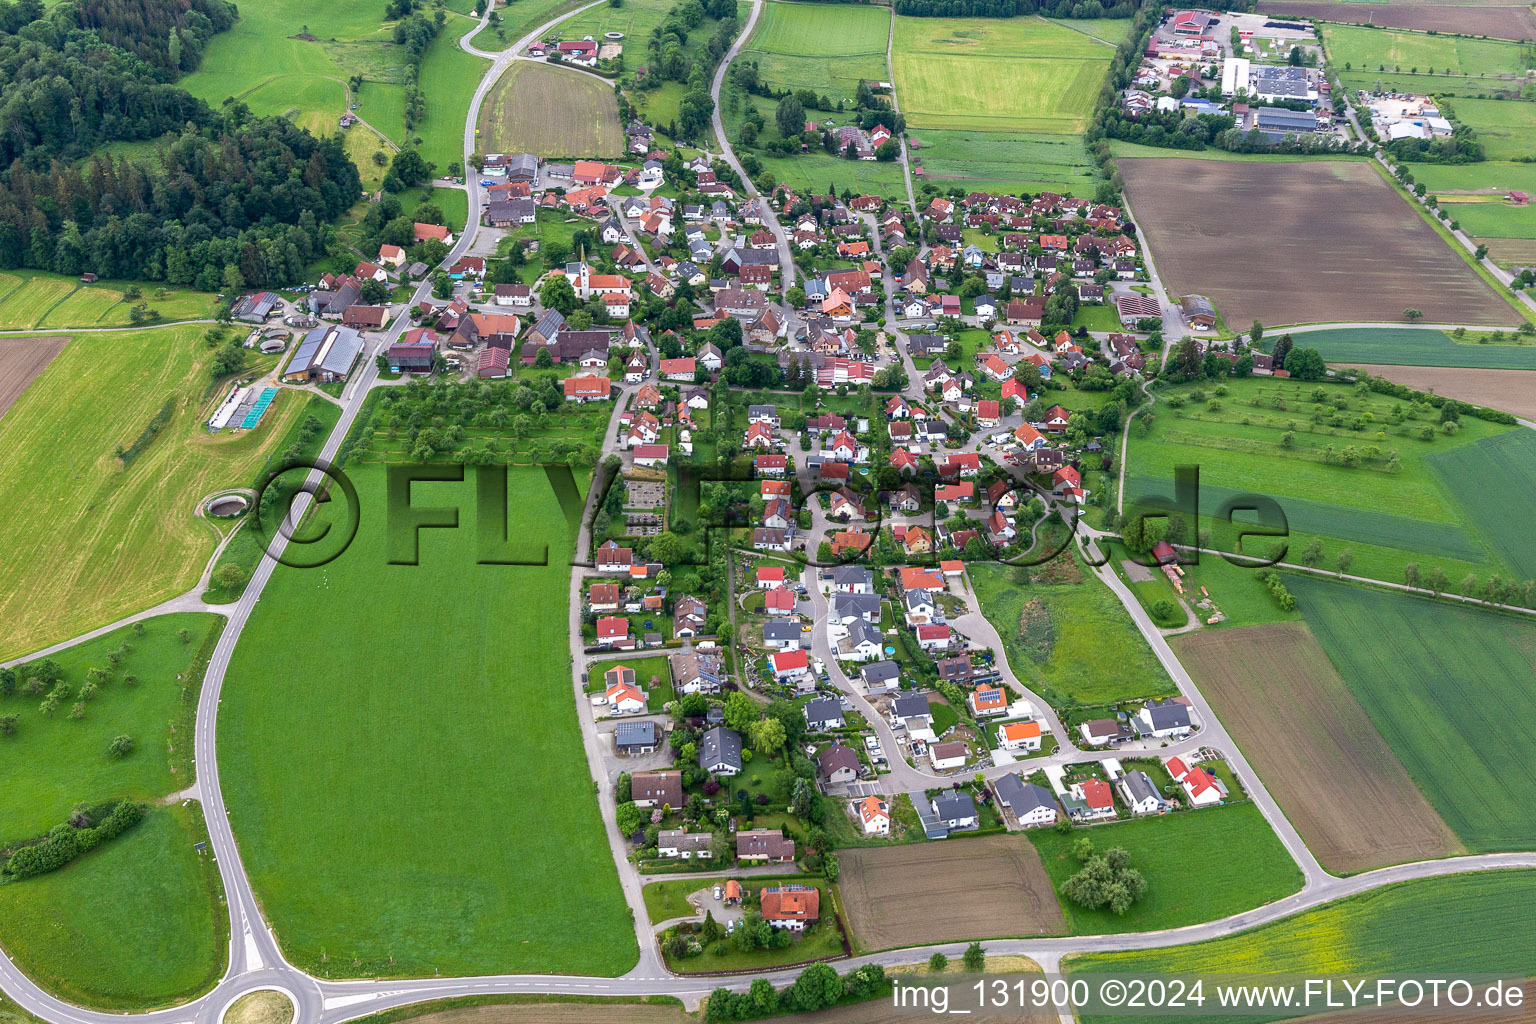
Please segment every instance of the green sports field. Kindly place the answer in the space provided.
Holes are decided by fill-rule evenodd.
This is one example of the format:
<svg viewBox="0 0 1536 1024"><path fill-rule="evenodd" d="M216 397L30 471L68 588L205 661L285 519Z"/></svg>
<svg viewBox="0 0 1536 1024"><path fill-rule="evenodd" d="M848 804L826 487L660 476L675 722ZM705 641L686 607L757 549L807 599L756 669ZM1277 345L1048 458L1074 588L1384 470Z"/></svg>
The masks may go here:
<svg viewBox="0 0 1536 1024"><path fill-rule="evenodd" d="M1159 695L1174 692L1173 684L1109 588L1083 571L1074 582L1028 583L1022 581L1023 570L995 564L974 563L967 569L983 612L1002 638L1010 665L1019 680L1055 706L1070 701L1095 705L1131 697ZM1049 658L1040 662L1026 652L1020 640L1020 618L1026 601L1038 598L1047 610L1056 637Z"/></svg>
<svg viewBox="0 0 1536 1024"><path fill-rule="evenodd" d="M155 807L138 825L69 865L48 874L0 886L0 939L11 958L42 987L75 1004L119 1011L145 1009L182 1002L208 991L224 972L228 925L217 868L212 858L193 850L194 844L208 840L198 805Z"/></svg>
<svg viewBox="0 0 1536 1024"><path fill-rule="evenodd" d="M1233 494L1256 493L1276 498L1286 515L1290 531L1288 560L1297 561L1313 538L1324 539L1325 566L1345 547L1355 556L1349 572L1399 583L1405 563L1432 557L1457 579L1467 571L1504 571L1497 558L1472 532L1460 491L1446 486L1425 459L1512 429L1466 417L1456 435L1444 434L1433 411L1413 413L1410 404L1376 394L1359 395L1344 385L1252 378L1228 381L1226 395L1190 384L1168 390L1153 409L1153 427L1145 437L1131 433L1125 498L1128 504L1145 494L1173 495L1174 468L1194 464L1200 469L1201 514L1208 515ZM1351 468L1328 461L1329 454L1375 447L1381 455ZM1228 550L1235 539L1216 529L1211 542ZM1249 553L1265 553L1271 542L1250 540ZM1390 453L1398 453L1397 469L1388 469ZM1304 334L1295 336L1298 347L1310 344ZM1429 426L1430 441L1418 437Z"/></svg>
<svg viewBox="0 0 1536 1024"><path fill-rule="evenodd" d="M203 424L225 394L208 388L211 351L202 339L205 326L183 326L111 333L77 334L0 420L0 542L8 556L0 562L0 616L8 625L0 636L0 657L12 658L112 621L188 590L195 584L219 537L212 523L193 515L199 499L223 487L246 485L304 405L297 395L280 393L256 429L210 435ZM153 439L126 468L115 455L147 435ZM170 417L156 434L150 430L163 408Z"/></svg>
<svg viewBox="0 0 1536 1024"><path fill-rule="evenodd" d="M222 782L246 868L291 961L311 972L350 976L552 972L617 975L634 966L638 952L597 807L578 728L566 615L570 537L559 505L540 471L512 469L507 535L549 545L547 567L476 564L475 484L417 483L412 490L416 506L460 505L461 529L421 531L419 565L388 565L383 466L348 467L360 493L363 526L347 551L322 569L278 569L242 637L229 671L219 726Z"/></svg>
<svg viewBox="0 0 1536 1024"><path fill-rule="evenodd" d="M195 995L220 974L222 919L216 870L191 852L191 843L204 838L196 810L158 809L132 830L66 868L36 878L0 885L0 942L29 974L60 995L111 1008L143 1007ZM48 717L39 711L39 698L22 692L0 700L0 713L20 716L14 733L0 739L8 784L0 788L0 846L34 838L68 817L74 805L126 798L149 803L191 784L191 729L203 658L224 622L221 616L186 613L149 618L141 635L126 627L53 656L72 695L62 711ZM91 668L112 668L107 654L124 643L130 649L76 721L67 715ZM118 735L130 735L136 746L125 758L110 758L106 747Z"/></svg>
<svg viewBox="0 0 1536 1024"><path fill-rule="evenodd" d="M1293 973L1314 976L1325 973L1416 975L1420 977L1452 977L1477 971L1524 978L1536 972L1536 920L1528 911L1536 897L1536 871L1466 874L1397 884L1330 904L1257 929L1201 943L1153 950L1075 956L1064 965L1072 975L1105 974L1155 976L1172 974ZM1293 1011L1268 1016L1162 1015L1160 1021L1262 1021L1292 1016ZM1080 1019L1114 1021L1124 1016L1085 1016Z"/></svg>
<svg viewBox="0 0 1536 1024"><path fill-rule="evenodd" d="M1324 40L1330 64L1343 70L1346 64L1367 75L1377 71L1430 71L1467 76L1489 76L1522 72L1526 64L1519 44L1503 40L1474 38L1414 31L1378 29L1331 23L1324 26Z"/></svg>
<svg viewBox="0 0 1536 1024"><path fill-rule="evenodd" d="M1342 328L1293 334L1294 343L1299 346L1316 348L1328 362L1344 364L1473 367L1493 369L1536 369L1536 346L1476 344L1474 339L1483 332L1470 333L1462 344L1443 331L1411 328ZM1272 351L1273 337L1264 339L1263 347Z"/></svg>
<svg viewBox="0 0 1536 1024"><path fill-rule="evenodd" d="M1060 903L1072 934L1102 934L1174 928L1230 916L1298 892L1303 882L1301 872L1251 800L1225 806L1115 823L1062 833L1047 828L1027 831L1057 889L1082 866L1072 851L1078 837L1089 836L1097 853L1119 846L1130 854L1132 864L1149 882L1148 894L1122 916L1106 910L1086 910L1061 897ZM1189 871L1190 864L1219 851L1223 869L1217 872Z"/></svg>
<svg viewBox="0 0 1536 1024"><path fill-rule="evenodd" d="M1363 589L1309 577L1286 577L1307 622L1338 670L1417 784L1470 850L1485 851L1528 849L1536 817L1536 782L1524 766L1536 737L1536 693L1529 684L1536 667L1536 623L1473 608L1404 595ZM1390 636L1391 644L1369 641Z"/></svg>

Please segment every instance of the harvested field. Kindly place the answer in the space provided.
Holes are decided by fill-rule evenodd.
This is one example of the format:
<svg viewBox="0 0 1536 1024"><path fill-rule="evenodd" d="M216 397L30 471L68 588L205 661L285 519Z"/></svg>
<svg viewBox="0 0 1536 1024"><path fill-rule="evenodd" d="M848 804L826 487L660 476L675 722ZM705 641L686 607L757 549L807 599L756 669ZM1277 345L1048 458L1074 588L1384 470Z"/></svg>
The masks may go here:
<svg viewBox="0 0 1536 1024"><path fill-rule="evenodd" d="M1259 774L1324 866L1337 873L1352 873L1393 863L1440 857L1462 852L1461 844L1414 783L1303 622L1286 622L1175 637L1171 643ZM1349 780L1347 785L1318 786L1317 778Z"/></svg>
<svg viewBox="0 0 1536 1024"><path fill-rule="evenodd" d="M1536 419L1536 372L1519 370L1466 368L1441 368L1389 365L1347 364L1416 390L1429 391L1462 401L1505 411L1524 418Z"/></svg>
<svg viewBox="0 0 1536 1024"><path fill-rule="evenodd" d="M1033 845L1014 834L909 846L855 849L840 851L841 891L847 924L858 947L871 950L972 939L1062 934L1066 927L1054 889ZM924 892L924 914L912 915L912 893Z"/></svg>
<svg viewBox="0 0 1536 1024"><path fill-rule="evenodd" d="M0 339L0 418L70 340L66 335L23 339Z"/></svg>
<svg viewBox="0 0 1536 1024"><path fill-rule="evenodd" d="M1518 4L1489 4L1484 0L1471 4L1362 3L1349 0L1261 0L1259 7L1262 13L1346 23L1371 24L1392 28L1454 32L1516 40L1536 37L1536 18L1529 7Z"/></svg>
<svg viewBox="0 0 1536 1024"><path fill-rule="evenodd" d="M1511 325L1520 319L1515 310L1471 269L1365 160L1225 162L1182 159L1136 158L1118 160L1131 207L1169 289L1176 295L1199 293L1209 297L1230 326L1241 327L1256 319L1268 326L1306 322L1402 321L1404 308L1419 308L1427 321ZM1262 254L1266 286L1254 287L1254 255Z"/></svg>
<svg viewBox="0 0 1536 1024"><path fill-rule="evenodd" d="M632 1003L546 1002L531 1001L455 1008L431 1012L409 1018L417 1024L686 1024L691 1019L678 1004L658 1005ZM392 1014L366 1018L358 1024L387 1019L398 1019Z"/></svg>
<svg viewBox="0 0 1536 1024"><path fill-rule="evenodd" d="M490 93L480 115L481 146L488 152L525 153L552 158L617 157L624 152L624 135L618 119L617 102L610 88L593 76L534 62L522 61L511 63Z"/></svg>

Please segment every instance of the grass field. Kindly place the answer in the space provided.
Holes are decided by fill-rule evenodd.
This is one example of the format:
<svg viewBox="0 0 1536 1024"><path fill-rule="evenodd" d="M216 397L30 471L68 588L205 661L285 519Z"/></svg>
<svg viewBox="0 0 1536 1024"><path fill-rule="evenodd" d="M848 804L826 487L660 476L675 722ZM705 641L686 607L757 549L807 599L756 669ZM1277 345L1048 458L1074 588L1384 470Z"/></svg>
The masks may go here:
<svg viewBox="0 0 1536 1024"><path fill-rule="evenodd" d="M350 469L364 510L360 532L344 554L321 570L278 569L234 656L220 724L221 776L247 869L291 961L315 973L354 976L548 971L616 975L636 963L637 950L592 791L575 715L566 618L568 536L563 515L541 472L513 469L507 535L548 539L551 562L546 568L475 564L474 483L415 485L417 506L462 504L463 529L421 531L419 566L386 564L383 468L365 463ZM326 843L295 843L292 836L323 834Z"/></svg>
<svg viewBox="0 0 1536 1024"><path fill-rule="evenodd" d="M1480 39L1413 31L1376 29L1337 24L1326 24L1323 36L1330 64L1343 69L1347 64L1368 74L1374 71L1434 70L1458 75L1486 77L1522 72L1525 65L1519 44L1497 39Z"/></svg>
<svg viewBox="0 0 1536 1024"><path fill-rule="evenodd" d="M183 288L151 283L105 282L83 285L73 278L37 271L0 272L0 326L6 328L124 326L129 324L131 306L143 303L160 312L163 321L212 317L213 296ZM131 286L140 289L140 299L125 300L123 289Z"/></svg>
<svg viewBox="0 0 1536 1024"><path fill-rule="evenodd" d="M892 50L893 79L908 123L914 130L933 129L1078 134L1085 127L1114 51L1110 45L1089 35L1036 17L1001 20L974 18L945 19L897 17Z"/></svg>
<svg viewBox="0 0 1536 1024"><path fill-rule="evenodd" d="M1488 161L1503 161L1536 155L1536 103L1458 98L1450 106L1456 117L1477 131ZM1507 169L1499 168L1502 174L1520 173L1527 178L1536 172L1532 164L1519 164ZM1476 165L1459 165L1466 170L1483 170Z"/></svg>
<svg viewBox="0 0 1536 1024"><path fill-rule="evenodd" d="M1346 545L1356 557L1350 572L1398 582L1404 564L1421 556L1447 560L1447 572L1499 568L1496 558L1475 536L1465 503L1429 467L1428 456L1459 451L1470 443L1511 429L1467 417L1454 437L1436 429L1427 442L1417 435L1437 417L1408 417L1394 424L1396 400L1376 395L1358 396L1342 385L1321 385L1327 402L1321 406L1311 398L1318 385L1253 378L1229 381L1225 397L1206 390L1203 401L1190 400L1193 388L1172 389L1172 400L1189 400L1183 409L1166 408L1155 416L1152 429L1144 438L1132 432L1125 495L1127 505L1149 493L1172 497L1175 466L1196 465L1200 472L1201 516L1212 516L1223 502L1241 493L1257 493L1275 498L1287 518L1291 561L1298 559L1313 536L1345 542L1324 547L1328 562ZM1327 462L1328 450L1378 448L1382 457L1351 468ZM1229 551L1235 539L1204 517L1201 525L1214 527L1213 544ZM1249 554L1265 554L1270 542L1250 541ZM1400 456L1396 471L1387 470L1389 452ZM1343 410L1328 403L1345 401Z"/></svg>
<svg viewBox="0 0 1536 1024"><path fill-rule="evenodd" d="M870 950L990 937L1024 937L1064 933L1065 924L1051 884L1034 849L1011 834L964 840L958 852L953 843L934 843L841 851L839 855L840 887L848 923L860 950ZM922 891L925 913L915 916L910 912L915 891Z"/></svg>
<svg viewBox="0 0 1536 1024"><path fill-rule="evenodd" d="M1479 852L1529 848L1536 800L1536 781L1521 767L1536 736L1536 693L1529 684L1536 661L1536 625L1492 613L1404 595L1362 589L1308 577L1286 577L1308 623L1339 672L1417 784L1468 848ZM1392 644L1361 643L1361 637L1392 637Z"/></svg>
<svg viewBox="0 0 1536 1024"><path fill-rule="evenodd" d="M59 276L48 274L21 273L6 273L0 281L0 291L5 295L0 301L0 328L22 329L35 327L53 307L66 299L76 289L76 282Z"/></svg>
<svg viewBox="0 0 1536 1024"><path fill-rule="evenodd" d="M1397 884L1336 902L1250 931L1197 944L1133 952L1095 954L1073 958L1064 965L1073 974L1105 973L1162 976L1175 973L1347 973L1353 975L1395 974L1445 978L1474 971L1523 977L1536 972L1536 920L1527 911L1536 896L1536 871L1460 875ZM1292 1014L1225 1016L1161 1016L1161 1021L1269 1021ZM1110 1021L1124 1018L1108 1015L1081 1019Z"/></svg>
<svg viewBox="0 0 1536 1024"><path fill-rule="evenodd" d="M1438 858L1463 852L1459 841L1421 793L1303 622L1287 622L1236 629L1198 632L1169 640L1220 718L1321 863L1333 872L1350 873L1400 862ZM1318 778L1350 781L1342 785L1317 785Z"/></svg>
<svg viewBox="0 0 1536 1024"><path fill-rule="evenodd" d="M449 164L464 161L463 138L465 118L479 81L489 67L488 61L462 50L459 40L475 28L478 20L467 16L450 17L428 51L420 72L426 106L426 116L414 133L421 138L420 151L424 158L436 164L439 173L446 173ZM520 152L514 148L506 152Z"/></svg>
<svg viewBox="0 0 1536 1024"><path fill-rule="evenodd" d="M1495 369L1536 369L1536 346L1459 343L1444 331L1406 328L1346 328L1306 332L1292 335L1296 346L1316 348L1329 363L1462 367L1477 367ZM1275 334L1265 338L1263 347L1272 351ZM1468 343L1487 332L1469 332Z"/></svg>
<svg viewBox="0 0 1536 1024"><path fill-rule="evenodd" d="M61 714L49 718L38 711L38 698L20 693L0 700L0 712L21 715L15 734L5 740L8 785L0 789L0 846L37 836L67 817L75 804L123 797L146 802L190 785L191 738L188 732L198 682L184 678L207 638L224 624L220 615L186 613L155 617L145 622L142 636L127 627L63 651L52 658L63 670L63 680L77 696L90 668L111 668L107 653L125 642L131 650L88 705L85 718L76 722ZM135 751L120 760L107 756L107 746L117 735L128 735L135 741ZM186 628L190 640L183 644L177 632Z"/></svg>
<svg viewBox="0 0 1536 1024"><path fill-rule="evenodd" d="M809 88L836 101L854 98L859 80L884 81L889 79L885 57L890 16L888 9L868 6L804 4L774 0L768 4L749 46L739 54L736 61L756 61L762 79L779 88Z"/></svg>
<svg viewBox="0 0 1536 1024"><path fill-rule="evenodd" d="M1148 881L1148 893L1122 916L1106 910L1089 911L1065 899L1060 901L1072 934L1114 933L1172 928L1221 918L1277 900L1302 888L1302 875L1255 805L1243 803L1097 826L1062 834L1050 829L1031 829L1027 833L1057 889L1082 866L1071 850L1078 837L1088 836L1098 853L1118 846L1130 853L1131 863Z"/></svg>
<svg viewBox="0 0 1536 1024"><path fill-rule="evenodd" d="M110 1010L144 1009L183 1001L209 990L224 971L228 924L217 868L212 858L194 851L193 844L208 839L196 804L186 807L156 807L134 829L61 869L24 881L0 885L0 938L8 955L37 983L69 1002Z"/></svg>
<svg viewBox="0 0 1536 1024"><path fill-rule="evenodd" d="M617 157L624 152L624 134L618 119L616 96L600 80L573 71L530 62L517 62L510 64L487 97L480 114L481 145L489 152L530 152L543 157ZM538 117L528 116L534 109L542 113Z"/></svg>
<svg viewBox="0 0 1536 1024"><path fill-rule="evenodd" d="M7 454L0 462L0 540L8 554L0 565L0 616L8 623L0 642L0 658L17 656L150 606L192 587L218 541L213 525L192 515L198 499L222 487L245 484L274 448L270 439L283 436L304 403L281 393L257 429L209 435L202 425L223 394L207 387L211 351L202 340L203 327L189 326L76 336L0 420L0 445ZM144 451L125 469L114 453L135 443L164 407L171 417Z"/></svg>
<svg viewBox="0 0 1536 1024"><path fill-rule="evenodd" d="M1130 697L1173 693L1173 685L1109 588L1086 574L1074 560L1070 565L1079 567L1080 577L1074 582L1028 584L1021 579L1022 570L995 564L972 564L967 570L984 614L1002 637L1010 667L1021 682L1057 706L1066 701L1099 704ZM1026 653L1019 637L1020 616L1026 601L1038 598L1046 608L1056 637L1049 660L1040 663Z"/></svg>
<svg viewBox="0 0 1536 1024"><path fill-rule="evenodd" d="M1055 191L1089 198L1101 179L1080 137L1069 135L971 131L915 130L910 148L914 161L923 168L925 181L966 183L964 187L1025 192Z"/></svg>

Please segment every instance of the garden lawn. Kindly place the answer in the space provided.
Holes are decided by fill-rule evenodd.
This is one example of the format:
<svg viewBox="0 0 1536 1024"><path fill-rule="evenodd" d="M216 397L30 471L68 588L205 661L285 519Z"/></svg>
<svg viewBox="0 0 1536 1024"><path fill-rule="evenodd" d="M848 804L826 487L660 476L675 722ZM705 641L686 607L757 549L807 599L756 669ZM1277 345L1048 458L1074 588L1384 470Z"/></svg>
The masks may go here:
<svg viewBox="0 0 1536 1024"><path fill-rule="evenodd" d="M1244 802L1057 833L1053 828L1027 830L1057 891L1082 866L1072 852L1078 837L1089 837L1097 853L1118 847L1130 853L1131 865L1148 880L1148 893L1122 916L1106 910L1087 910L1062 897L1060 902L1072 934L1116 933L1174 928L1222 918L1269 903L1298 891L1304 882L1300 871L1255 805ZM1200 863L1221 865L1219 870L1191 870Z"/></svg>
<svg viewBox="0 0 1536 1024"><path fill-rule="evenodd" d="M151 606L194 585L219 537L212 524L193 515L198 499L223 487L246 485L304 406L295 396L281 392L256 429L209 434L203 425L225 392L208 388L211 351L202 340L202 325L102 334L77 334L0 420L0 547L8 553L0 563L0 619L7 623L0 640L0 658L15 657ZM114 454L140 438L164 406L171 417L127 468Z"/></svg>
<svg viewBox="0 0 1536 1024"><path fill-rule="evenodd" d="M0 699L0 713L21 716L14 734L3 739L7 762L6 785L0 788L0 846L36 837L67 817L75 804L121 798L149 801L192 784L190 723L201 678L191 679L191 669L202 667L201 651L223 626L223 616L185 612L146 619L142 637L127 626L54 655L72 695L60 712L49 718L37 710L41 699L20 693ZM111 669L108 653L125 642L131 650L90 702L82 721L66 717L92 667ZM136 745L132 753L118 760L107 755L108 744L118 735L129 735ZM29 674L24 665L18 672L20 688ZM177 632L188 631L188 642L183 644ZM179 775L168 769L180 765Z"/></svg>
<svg viewBox="0 0 1536 1024"><path fill-rule="evenodd" d="M185 1001L209 990L224 971L228 924L217 867L211 856L193 851L193 844L207 840L199 806L156 807L134 828L61 869L26 880L0 885L0 943L21 969L45 989L74 1004L115 1011L138 1010Z"/></svg>
<svg viewBox="0 0 1536 1024"><path fill-rule="evenodd" d="M635 941L596 803L577 721L568 644L569 527L542 472L511 470L507 536L548 544L550 564L542 567L476 564L475 483L417 483L412 490L416 507L460 506L461 528L421 530L419 565L389 565L385 548L385 472L378 464L350 467L363 509L361 529L344 554L320 570L278 569L234 654L220 722L221 777L247 870L291 962L314 973L352 976L550 972L612 976L626 972L637 960ZM295 836L325 836L325 842L295 842Z"/></svg>
<svg viewBox="0 0 1536 1024"><path fill-rule="evenodd" d="M1113 593L1081 567L1074 556L1064 555L1081 574L1077 582L1049 583L1023 583L1024 571L997 564L971 563L967 570L982 610L1003 640L1008 661L1019 681L1056 706L1072 701L1084 704L1100 704L1131 697L1159 695L1174 692L1173 684ZM1050 659L1039 663L1026 653L1019 637L1020 614L1026 601L1039 598L1049 613L1055 639Z"/></svg>
<svg viewBox="0 0 1536 1024"><path fill-rule="evenodd" d="M1536 919L1528 911L1536 897L1536 871L1505 871L1460 875L1401 883L1352 897L1253 930L1197 944L1149 950L1073 957L1065 965L1071 973L1110 973L1128 975L1267 973L1379 975L1387 974L1445 978L1474 971L1525 977L1536 973ZM1292 1010L1268 1016L1162 1016L1168 1021L1254 1021L1287 1018ZM1086 1021L1125 1019L1117 1015L1084 1015Z"/></svg>
<svg viewBox="0 0 1536 1024"><path fill-rule="evenodd" d="M1524 767L1536 738L1536 692L1529 683L1536 668L1536 624L1491 612L1395 593L1363 589L1310 577L1286 576L1286 581L1324 650L1414 780L1467 847L1478 852L1529 849L1536 822L1536 780ZM1371 642L1366 638L1391 638L1391 643Z"/></svg>
<svg viewBox="0 0 1536 1024"><path fill-rule="evenodd" d="M1510 369L1536 369L1536 346L1476 344L1474 339L1490 332L1470 331L1465 343L1459 343L1444 331L1409 328L1341 328L1332 330L1310 331L1292 335L1295 346L1316 348L1327 362L1343 364L1434 366ZM1273 337L1266 337L1263 348L1273 351Z"/></svg>

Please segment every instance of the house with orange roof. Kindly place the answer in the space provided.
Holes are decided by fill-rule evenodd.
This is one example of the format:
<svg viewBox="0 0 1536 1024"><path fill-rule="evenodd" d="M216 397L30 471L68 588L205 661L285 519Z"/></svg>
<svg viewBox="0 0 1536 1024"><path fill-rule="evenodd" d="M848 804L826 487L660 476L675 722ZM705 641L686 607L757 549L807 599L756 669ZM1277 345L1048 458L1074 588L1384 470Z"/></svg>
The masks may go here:
<svg viewBox="0 0 1536 1024"><path fill-rule="evenodd" d="M1116 817L1112 789L1108 783L1099 778L1091 778L1071 785L1068 795L1071 799L1065 802L1072 816L1080 819L1095 820Z"/></svg>
<svg viewBox="0 0 1536 1024"><path fill-rule="evenodd" d="M977 687L969 696L967 700L973 714L978 718L995 716L1005 714L1008 708L1008 699L1007 692L999 687L984 684Z"/></svg>
<svg viewBox="0 0 1536 1024"><path fill-rule="evenodd" d="M856 803L855 808L864 828L865 835L888 835L890 830L890 819L888 803L877 796L870 796Z"/></svg>
<svg viewBox="0 0 1536 1024"><path fill-rule="evenodd" d="M1042 735L1040 724L1034 721L1005 723L998 728L999 747L1009 750L1037 751L1041 749Z"/></svg>
<svg viewBox="0 0 1536 1024"><path fill-rule="evenodd" d="M794 884L764 887L760 895L761 917L775 928L799 931L819 920L819 890L813 886Z"/></svg>

